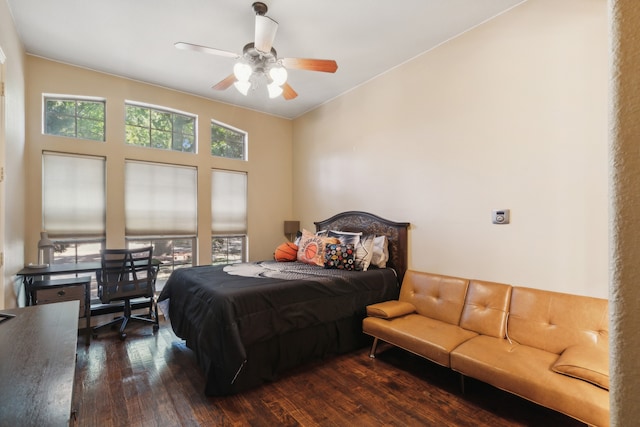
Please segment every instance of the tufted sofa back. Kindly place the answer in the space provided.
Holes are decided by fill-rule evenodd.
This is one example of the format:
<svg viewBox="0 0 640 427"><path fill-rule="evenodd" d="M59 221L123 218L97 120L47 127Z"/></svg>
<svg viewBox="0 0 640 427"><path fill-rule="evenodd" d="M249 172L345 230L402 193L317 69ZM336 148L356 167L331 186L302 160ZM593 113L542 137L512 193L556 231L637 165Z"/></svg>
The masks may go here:
<svg viewBox="0 0 640 427"><path fill-rule="evenodd" d="M514 287L512 292L507 331L509 338L518 343L541 349L558 354L562 353L566 348L574 345L593 344L606 344L608 340L608 302L604 299L573 295L536 289L520 287Z"/></svg>
<svg viewBox="0 0 640 427"><path fill-rule="evenodd" d="M506 333L506 327L507 315L509 308L512 286L505 284L476 280L471 280L468 289L460 323L460 327L485 335L492 336L498 338L504 338Z"/></svg>
<svg viewBox="0 0 640 427"><path fill-rule="evenodd" d="M418 314L455 325L459 324L469 280L461 278L408 270L405 274L399 296L399 300L408 302L414 305Z"/></svg>

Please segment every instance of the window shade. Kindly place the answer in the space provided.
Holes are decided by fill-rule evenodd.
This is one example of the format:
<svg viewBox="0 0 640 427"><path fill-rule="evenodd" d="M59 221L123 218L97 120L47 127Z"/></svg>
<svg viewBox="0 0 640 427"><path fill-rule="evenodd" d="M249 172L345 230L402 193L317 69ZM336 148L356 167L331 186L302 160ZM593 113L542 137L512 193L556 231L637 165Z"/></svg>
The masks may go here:
<svg viewBox="0 0 640 427"><path fill-rule="evenodd" d="M127 161L125 165L125 227L127 235L164 236L176 235L187 236L195 236L197 228L197 171L195 167L188 167L131 161Z"/></svg>
<svg viewBox="0 0 640 427"><path fill-rule="evenodd" d="M47 231L50 236L105 236L105 229L106 204L105 199L105 159L101 157L93 157L43 152L42 190L43 198L43 229Z"/></svg>
<svg viewBox="0 0 640 427"><path fill-rule="evenodd" d="M243 172L238 172L218 170L212 170L212 196L211 200L212 224L212 233L217 235L226 234L246 234L247 230L247 174Z"/></svg>

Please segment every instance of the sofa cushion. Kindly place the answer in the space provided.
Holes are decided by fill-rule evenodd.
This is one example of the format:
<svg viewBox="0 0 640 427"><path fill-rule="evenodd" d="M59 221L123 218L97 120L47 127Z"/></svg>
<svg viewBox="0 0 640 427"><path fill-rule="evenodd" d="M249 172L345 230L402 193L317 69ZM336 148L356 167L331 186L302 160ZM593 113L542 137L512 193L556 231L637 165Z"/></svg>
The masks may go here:
<svg viewBox="0 0 640 427"><path fill-rule="evenodd" d="M363 332L426 358L434 362L447 367L450 366L449 353L461 343L477 335L476 333L460 328L459 326L436 320L417 314L409 314L404 316L388 319L384 319L373 317L368 317L363 320Z"/></svg>
<svg viewBox="0 0 640 427"><path fill-rule="evenodd" d="M392 318L401 316L415 312L415 307L410 303L402 301L390 300L392 301L387 301L370 305L366 307L367 316L370 316L382 318Z"/></svg>
<svg viewBox="0 0 640 427"><path fill-rule="evenodd" d="M404 276L400 292L399 300L411 303L415 307L418 314L455 325L459 324L468 284L468 279L407 270Z"/></svg>
<svg viewBox="0 0 640 427"><path fill-rule="evenodd" d="M609 425L609 391L584 381L556 373L551 368L558 358L557 354L528 346L522 345L503 339L480 335L462 343L450 353L451 368L464 375L472 377L552 409L569 415L587 424L603 426Z"/></svg>
<svg viewBox="0 0 640 427"><path fill-rule="evenodd" d="M469 284L460 323L461 327L482 334L500 338L505 338L506 322L512 288L510 285L476 280L471 280Z"/></svg>
<svg viewBox="0 0 640 427"><path fill-rule="evenodd" d="M562 353L552 367L555 372L563 374L590 382L608 390L609 388L609 373L608 352L604 346L588 345L576 345L568 348Z"/></svg>
<svg viewBox="0 0 640 427"><path fill-rule="evenodd" d="M507 329L508 337L521 344L528 345L560 355L568 346L579 345L589 345L608 342L608 300L522 287L513 287Z"/></svg>

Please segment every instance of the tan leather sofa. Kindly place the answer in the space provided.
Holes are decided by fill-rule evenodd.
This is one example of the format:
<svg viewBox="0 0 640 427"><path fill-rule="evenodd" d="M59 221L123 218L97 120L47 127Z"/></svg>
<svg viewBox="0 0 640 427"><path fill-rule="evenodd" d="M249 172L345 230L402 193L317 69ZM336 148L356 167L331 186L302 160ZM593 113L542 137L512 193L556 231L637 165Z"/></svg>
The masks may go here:
<svg viewBox="0 0 640 427"><path fill-rule="evenodd" d="M409 270L405 274L398 299L367 306L367 316L363 322L363 331L375 338L370 355L374 357L379 339L395 345L467 376L472 377L579 420L589 425L609 426L608 307L607 300L496 283L414 271Z"/></svg>

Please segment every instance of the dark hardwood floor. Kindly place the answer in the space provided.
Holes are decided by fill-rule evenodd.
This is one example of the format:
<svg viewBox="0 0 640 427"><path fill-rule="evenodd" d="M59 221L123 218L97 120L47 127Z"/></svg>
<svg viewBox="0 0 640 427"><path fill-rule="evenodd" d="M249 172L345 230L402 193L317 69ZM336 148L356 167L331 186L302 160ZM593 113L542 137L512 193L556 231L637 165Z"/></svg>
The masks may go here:
<svg viewBox="0 0 640 427"><path fill-rule="evenodd" d="M154 335L151 328L144 325L129 327L126 341L120 341L116 331L105 331L85 347L82 334L79 339L74 402L79 426L393 426L581 426L579 422L471 379L465 381L465 394L461 393L459 377L456 373L401 350L388 346L381 347L377 359L369 359L367 349L308 364L282 376L280 380L237 395L225 397L207 397L203 394L204 380L192 353L180 339L175 336L167 322L161 321L160 330Z"/></svg>

